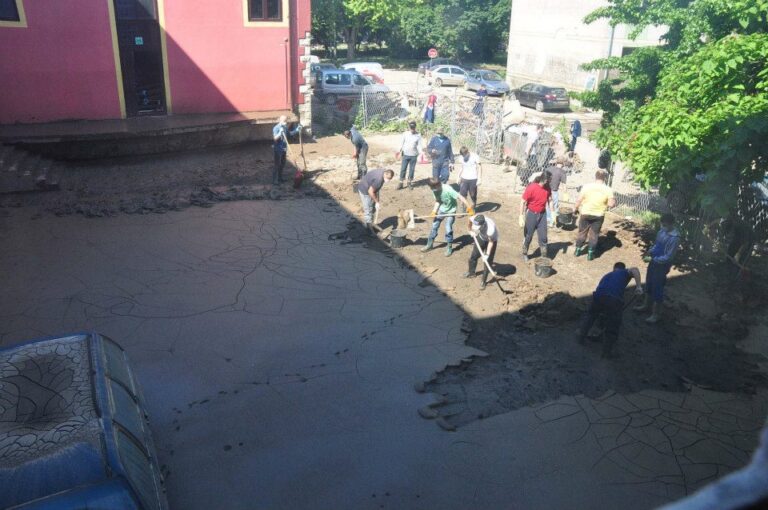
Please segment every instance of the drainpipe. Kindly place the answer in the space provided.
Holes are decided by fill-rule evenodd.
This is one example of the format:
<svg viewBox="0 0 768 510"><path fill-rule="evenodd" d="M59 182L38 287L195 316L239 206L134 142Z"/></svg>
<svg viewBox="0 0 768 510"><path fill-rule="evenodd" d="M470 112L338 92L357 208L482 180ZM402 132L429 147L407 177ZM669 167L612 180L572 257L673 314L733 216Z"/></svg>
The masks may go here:
<svg viewBox="0 0 768 510"><path fill-rule="evenodd" d="M291 69L290 46L289 39L290 38L286 37L283 44L285 51L286 72L285 91L285 102L287 110L292 110L291 91L292 80L291 79Z"/></svg>
<svg viewBox="0 0 768 510"><path fill-rule="evenodd" d="M612 25L610 35L608 49L607 54L607 58L610 58L612 55L612 47L614 42L615 30L615 25ZM605 70L604 68L604 75L603 79L607 79L608 78L609 70L607 67Z"/></svg>

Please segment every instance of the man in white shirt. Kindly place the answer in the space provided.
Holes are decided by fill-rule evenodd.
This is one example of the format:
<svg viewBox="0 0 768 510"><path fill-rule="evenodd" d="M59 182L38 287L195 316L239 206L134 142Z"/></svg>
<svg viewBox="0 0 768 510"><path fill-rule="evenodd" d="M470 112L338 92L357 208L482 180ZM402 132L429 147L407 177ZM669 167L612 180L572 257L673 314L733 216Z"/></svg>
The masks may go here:
<svg viewBox="0 0 768 510"><path fill-rule="evenodd" d="M408 176L408 180L407 184L409 189L413 189L412 182L414 178L415 167L417 162L418 157L422 149L422 140L421 135L416 131L417 123L412 121L409 124L409 130L403 133L400 152L402 158L400 176L398 190L403 189L406 175L406 170L409 169Z"/></svg>
<svg viewBox="0 0 768 510"><path fill-rule="evenodd" d="M473 250L468 262L468 271L462 275L466 278L471 278L475 276L477 263L481 257L487 261L488 265L492 265L495 255L499 234L495 223L492 219L480 214L470 217L468 229L470 234L478 243L473 242ZM481 290L486 288L487 280L489 273L488 267L483 263L483 271L481 283Z"/></svg>
<svg viewBox="0 0 768 510"><path fill-rule="evenodd" d="M459 194L466 199L468 195L471 200L473 208L477 205L477 187L481 184L482 176L482 167L479 156L475 153L469 151L467 147L463 146L460 151L462 167L458 174L457 179L459 186Z"/></svg>

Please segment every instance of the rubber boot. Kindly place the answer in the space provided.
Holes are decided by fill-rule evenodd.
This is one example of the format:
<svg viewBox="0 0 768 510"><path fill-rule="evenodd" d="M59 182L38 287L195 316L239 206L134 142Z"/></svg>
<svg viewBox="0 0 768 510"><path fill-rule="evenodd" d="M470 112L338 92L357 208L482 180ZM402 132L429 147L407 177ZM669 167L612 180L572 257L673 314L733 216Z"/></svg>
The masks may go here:
<svg viewBox="0 0 768 510"><path fill-rule="evenodd" d="M645 322L651 324L655 324L660 320L661 304L655 301L652 305L652 312L651 316L646 319Z"/></svg>
<svg viewBox="0 0 768 510"><path fill-rule="evenodd" d="M476 261L474 264L470 261L468 264L468 271L461 275L465 278L473 278L476 274Z"/></svg>
<svg viewBox="0 0 768 510"><path fill-rule="evenodd" d="M433 245L433 240L432 238L428 238L427 243L421 250L422 252L426 252L432 249Z"/></svg>
<svg viewBox="0 0 768 510"><path fill-rule="evenodd" d="M576 257L578 257L583 254L584 246L582 245L583 246L578 246L575 248L574 255Z"/></svg>
<svg viewBox="0 0 768 510"><path fill-rule="evenodd" d="M549 258L548 248L547 244L544 244L540 246L541 257L545 258Z"/></svg>
<svg viewBox="0 0 768 510"><path fill-rule="evenodd" d="M398 182L397 190L402 190L404 186L404 182L402 180Z"/></svg>
<svg viewBox="0 0 768 510"><path fill-rule="evenodd" d="M451 256L453 252L452 243L447 243L445 252L445 256L447 257Z"/></svg>
<svg viewBox="0 0 768 510"><path fill-rule="evenodd" d="M594 260L595 256L595 250L591 248L589 250L588 248L587 259L589 261L590 261Z"/></svg>

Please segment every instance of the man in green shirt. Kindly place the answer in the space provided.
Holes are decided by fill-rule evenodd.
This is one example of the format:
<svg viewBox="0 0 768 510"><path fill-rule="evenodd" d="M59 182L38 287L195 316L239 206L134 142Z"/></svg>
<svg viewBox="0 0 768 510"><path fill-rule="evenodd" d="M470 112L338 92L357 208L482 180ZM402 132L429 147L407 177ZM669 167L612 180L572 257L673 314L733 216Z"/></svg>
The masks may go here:
<svg viewBox="0 0 768 510"><path fill-rule="evenodd" d="M463 202L467 210L467 214L473 215L474 211L470 203L450 186L442 184L439 179L433 177L429 179L429 186L434 196L435 202L430 216L434 219L426 246L420 251L425 252L432 249L434 240L437 236L440 225L445 218L446 222L445 233L446 245L445 255L450 256L453 251L452 247L453 235L453 226L457 209L457 204L459 200Z"/></svg>

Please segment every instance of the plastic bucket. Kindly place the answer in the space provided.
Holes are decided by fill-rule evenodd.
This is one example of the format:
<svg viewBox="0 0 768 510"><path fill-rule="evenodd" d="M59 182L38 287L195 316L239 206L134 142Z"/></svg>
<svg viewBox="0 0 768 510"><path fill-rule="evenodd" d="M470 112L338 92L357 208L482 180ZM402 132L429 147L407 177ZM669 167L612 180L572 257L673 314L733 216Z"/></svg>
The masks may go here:
<svg viewBox="0 0 768 510"><path fill-rule="evenodd" d="M534 260L534 265L535 275L541 278L545 278L549 277L552 273L553 269L553 264L551 259L541 257Z"/></svg>
<svg viewBox="0 0 768 510"><path fill-rule="evenodd" d="M557 217L557 221L560 225L565 226L571 226L574 222L574 209L567 207L562 207L558 212Z"/></svg>
<svg viewBox="0 0 768 510"><path fill-rule="evenodd" d="M391 247L396 248L401 248L405 246L406 242L406 237L407 231L402 229L396 229L391 232L390 238L390 243Z"/></svg>

